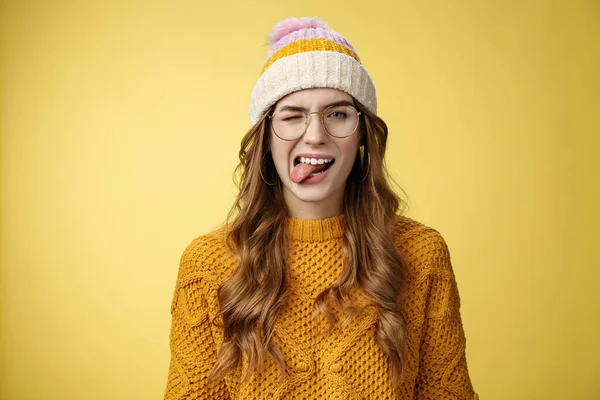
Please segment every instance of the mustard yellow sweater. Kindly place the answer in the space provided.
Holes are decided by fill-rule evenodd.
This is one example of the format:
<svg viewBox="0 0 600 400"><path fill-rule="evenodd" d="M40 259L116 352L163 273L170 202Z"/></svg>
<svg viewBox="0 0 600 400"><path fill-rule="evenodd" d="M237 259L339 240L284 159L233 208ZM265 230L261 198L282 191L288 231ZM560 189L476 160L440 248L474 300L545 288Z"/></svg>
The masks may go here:
<svg viewBox="0 0 600 400"><path fill-rule="evenodd" d="M243 384L240 379L244 364L217 385L209 386L206 379L212 367L223 339L222 331L212 323L218 311L217 287L236 268L236 261L224 245L225 229L221 228L193 240L182 254L171 310L172 320L170 339L171 358L164 399L374 399L380 400L408 399L478 399L470 380L465 356L466 340L461 320L459 294L446 243L437 231L405 216L396 217L394 241L406 260L409 278L399 300L407 326L408 353L404 381L399 386L392 383L385 353L375 343L373 336L377 315L373 312L364 312L345 329L335 329L319 341L313 340L314 324L311 313L314 298L334 281L343 269L342 244L344 215L320 220L301 220L288 217L286 221L290 238L291 298L276 323L274 338L286 361L286 379L279 385L279 371L270 357L262 370L253 374L249 382Z"/></svg>

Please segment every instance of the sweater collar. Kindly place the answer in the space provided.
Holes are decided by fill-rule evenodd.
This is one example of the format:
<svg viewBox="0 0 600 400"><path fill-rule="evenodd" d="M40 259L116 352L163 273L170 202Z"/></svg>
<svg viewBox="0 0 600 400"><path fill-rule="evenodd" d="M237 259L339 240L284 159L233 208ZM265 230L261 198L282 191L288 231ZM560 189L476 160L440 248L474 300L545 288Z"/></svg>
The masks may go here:
<svg viewBox="0 0 600 400"><path fill-rule="evenodd" d="M288 235L291 240L294 240L306 242L319 242L343 237L345 222L345 215L341 214L330 218L312 220L302 219L286 216L286 222Z"/></svg>

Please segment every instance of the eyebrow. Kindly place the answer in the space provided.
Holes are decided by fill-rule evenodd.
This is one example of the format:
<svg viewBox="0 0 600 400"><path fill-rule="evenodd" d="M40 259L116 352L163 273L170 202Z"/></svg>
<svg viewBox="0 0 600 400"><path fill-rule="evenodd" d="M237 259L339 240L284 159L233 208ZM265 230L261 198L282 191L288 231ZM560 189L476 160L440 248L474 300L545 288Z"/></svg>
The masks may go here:
<svg viewBox="0 0 600 400"><path fill-rule="evenodd" d="M275 111L289 110L298 111L303 111L307 112L308 111L306 108L298 106L290 105L285 105L280 108L280 109ZM333 106L347 105L355 107L354 106L354 105L351 101L345 100L341 100L343 101L338 101L324 106L323 109Z"/></svg>

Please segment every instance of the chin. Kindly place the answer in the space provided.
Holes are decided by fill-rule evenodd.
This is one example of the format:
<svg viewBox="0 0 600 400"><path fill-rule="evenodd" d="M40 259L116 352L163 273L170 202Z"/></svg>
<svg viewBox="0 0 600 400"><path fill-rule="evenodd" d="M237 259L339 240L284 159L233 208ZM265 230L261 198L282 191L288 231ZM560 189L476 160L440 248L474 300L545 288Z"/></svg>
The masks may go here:
<svg viewBox="0 0 600 400"><path fill-rule="evenodd" d="M296 188L291 191L294 196L300 200L304 202L320 202L325 200L331 196L332 192L329 190L323 190L323 188L316 188Z"/></svg>
<svg viewBox="0 0 600 400"><path fill-rule="evenodd" d="M306 202L322 202L333 196L338 191L343 189L343 185L338 185L334 187L333 183L328 182L328 183L323 182L320 184L310 185L306 185L291 183L291 187L288 188L292 195L301 201Z"/></svg>

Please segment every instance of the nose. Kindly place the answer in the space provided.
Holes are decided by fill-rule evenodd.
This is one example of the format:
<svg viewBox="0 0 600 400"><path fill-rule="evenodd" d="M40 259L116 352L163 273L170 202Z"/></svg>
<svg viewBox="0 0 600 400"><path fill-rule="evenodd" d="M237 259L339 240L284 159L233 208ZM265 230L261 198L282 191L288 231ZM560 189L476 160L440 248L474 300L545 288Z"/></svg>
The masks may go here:
<svg viewBox="0 0 600 400"><path fill-rule="evenodd" d="M306 144L317 145L326 143L328 139L328 134L324 127L322 121L320 112L312 112L307 114L307 128L303 138ZM314 116L310 114L315 114Z"/></svg>

